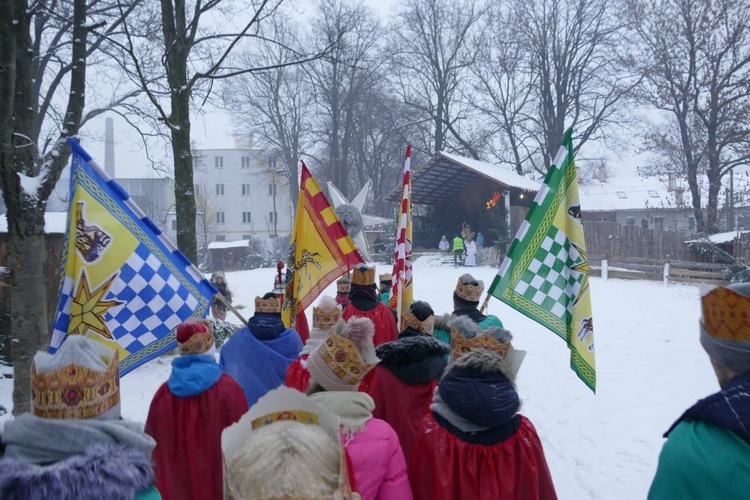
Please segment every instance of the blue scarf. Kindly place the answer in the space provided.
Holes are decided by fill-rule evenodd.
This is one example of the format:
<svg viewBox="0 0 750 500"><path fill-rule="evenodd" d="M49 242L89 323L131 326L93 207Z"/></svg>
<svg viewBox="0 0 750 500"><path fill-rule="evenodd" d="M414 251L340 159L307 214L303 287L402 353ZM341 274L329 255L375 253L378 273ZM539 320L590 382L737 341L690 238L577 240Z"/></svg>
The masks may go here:
<svg viewBox="0 0 750 500"><path fill-rule="evenodd" d="M723 390L699 401L685 412L670 428L664 435L665 438L681 421L702 421L733 432L750 443L750 372L746 372L733 378Z"/></svg>
<svg viewBox="0 0 750 500"><path fill-rule="evenodd" d="M211 355L186 355L174 359L172 363L173 369L167 384L171 392L178 397L187 397L199 395L207 390L215 384L221 376L222 372L221 368Z"/></svg>

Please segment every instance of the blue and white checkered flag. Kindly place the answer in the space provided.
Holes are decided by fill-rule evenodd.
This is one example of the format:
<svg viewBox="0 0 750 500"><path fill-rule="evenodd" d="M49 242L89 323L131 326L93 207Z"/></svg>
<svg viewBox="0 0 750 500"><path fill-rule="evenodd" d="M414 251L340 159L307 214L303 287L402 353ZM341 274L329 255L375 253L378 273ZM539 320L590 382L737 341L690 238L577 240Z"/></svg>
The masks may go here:
<svg viewBox="0 0 750 500"><path fill-rule="evenodd" d="M119 353L121 376L175 346L175 330L180 323L192 316L205 317L216 289L153 223L118 184L105 173L75 141L69 140L73 149L67 229L63 251L62 276L57 315L53 328L50 349L53 353L70 334L84 335Z"/></svg>

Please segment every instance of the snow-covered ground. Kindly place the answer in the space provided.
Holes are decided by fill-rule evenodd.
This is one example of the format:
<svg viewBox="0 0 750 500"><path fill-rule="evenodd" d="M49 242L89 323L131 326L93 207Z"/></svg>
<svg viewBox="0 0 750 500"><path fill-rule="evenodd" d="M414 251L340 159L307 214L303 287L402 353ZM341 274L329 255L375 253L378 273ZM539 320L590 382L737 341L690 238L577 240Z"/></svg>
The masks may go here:
<svg viewBox="0 0 750 500"><path fill-rule="evenodd" d="M627 500L646 497L663 441L662 434L689 405L718 389L711 367L698 342L698 287L685 285L663 286L661 282L591 279L591 284L597 355L598 391L594 396L569 368L569 353L564 343L549 331L495 299L490 300L489 313L497 315L514 334L514 346L529 351L516 381L523 403L522 412L531 419L541 437L559 497L563 499L586 499ZM496 272L493 268L456 268L441 266L439 257L422 257L414 264L415 298L428 301L438 314L452 310L452 293L458 277L468 270L488 286ZM170 371L170 358L161 358L137 369L122 379L122 408L124 418L145 422L151 398ZM251 315L254 296L271 290L275 269L258 269L227 274L237 304L245 304L244 314ZM11 380L0 377L0 405L11 408ZM390 268L382 264L376 272L390 272ZM327 291L333 296L335 289L333 284Z"/></svg>

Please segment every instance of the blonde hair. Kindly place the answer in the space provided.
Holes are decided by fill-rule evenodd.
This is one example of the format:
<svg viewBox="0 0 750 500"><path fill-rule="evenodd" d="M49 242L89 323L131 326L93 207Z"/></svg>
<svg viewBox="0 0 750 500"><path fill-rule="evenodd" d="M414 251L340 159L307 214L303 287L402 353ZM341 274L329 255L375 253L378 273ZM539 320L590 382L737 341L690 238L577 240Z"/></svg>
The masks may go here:
<svg viewBox="0 0 750 500"><path fill-rule="evenodd" d="M236 499L292 498L309 498L330 497L338 489L341 454L337 441L319 426L291 421L280 421L257 429L249 436L234 455L227 458L226 482L228 490Z"/></svg>

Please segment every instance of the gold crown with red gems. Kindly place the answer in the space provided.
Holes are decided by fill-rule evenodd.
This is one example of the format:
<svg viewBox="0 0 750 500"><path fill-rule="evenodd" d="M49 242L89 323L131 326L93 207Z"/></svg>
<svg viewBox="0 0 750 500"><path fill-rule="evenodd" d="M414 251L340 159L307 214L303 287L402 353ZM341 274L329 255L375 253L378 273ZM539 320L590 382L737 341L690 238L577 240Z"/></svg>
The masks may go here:
<svg viewBox="0 0 750 500"><path fill-rule="evenodd" d="M329 311L326 311L316 306L313 309L313 327L323 330L327 330L334 326L341 316L341 310L338 306Z"/></svg>
<svg viewBox="0 0 750 500"><path fill-rule="evenodd" d="M375 268L363 265L361 265L354 268L353 272L352 283L356 285L366 286L375 284Z"/></svg>

